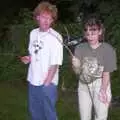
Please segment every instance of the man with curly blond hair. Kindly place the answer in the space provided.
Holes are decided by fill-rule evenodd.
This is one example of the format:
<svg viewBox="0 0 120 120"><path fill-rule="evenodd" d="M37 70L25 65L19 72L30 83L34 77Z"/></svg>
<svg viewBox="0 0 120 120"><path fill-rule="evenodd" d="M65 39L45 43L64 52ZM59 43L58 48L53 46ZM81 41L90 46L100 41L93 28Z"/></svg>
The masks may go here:
<svg viewBox="0 0 120 120"><path fill-rule="evenodd" d="M32 120L57 120L57 118L55 106L57 99L57 89L59 73L59 66L62 65L63 57L63 47L60 41L62 42L62 36L52 28L51 27L53 23L57 18L57 10L56 6L51 4L48 2L41 2L35 9L33 13L34 19L36 20L39 27L34 29L30 32L30 39L28 51L29 51L29 55L21 57L21 61L25 63L25 64L29 63L28 75L27 77L29 89L28 88L28 93L29 109L31 117Z"/></svg>

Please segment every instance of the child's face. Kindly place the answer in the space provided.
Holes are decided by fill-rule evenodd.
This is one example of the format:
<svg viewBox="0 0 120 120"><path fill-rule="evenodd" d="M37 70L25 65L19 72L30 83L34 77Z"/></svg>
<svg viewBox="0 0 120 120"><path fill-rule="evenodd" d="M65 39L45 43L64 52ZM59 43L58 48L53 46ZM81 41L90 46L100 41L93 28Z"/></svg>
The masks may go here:
<svg viewBox="0 0 120 120"><path fill-rule="evenodd" d="M46 12L42 12L41 14L40 12L40 15L36 17L36 19L38 22L39 26L42 31L47 31L50 27L53 21L53 19L51 13Z"/></svg>
<svg viewBox="0 0 120 120"><path fill-rule="evenodd" d="M101 31L102 31L100 28L99 30L97 26L88 26L85 30L85 36L88 41L89 44L94 45L97 43L99 43L99 39L102 33Z"/></svg>

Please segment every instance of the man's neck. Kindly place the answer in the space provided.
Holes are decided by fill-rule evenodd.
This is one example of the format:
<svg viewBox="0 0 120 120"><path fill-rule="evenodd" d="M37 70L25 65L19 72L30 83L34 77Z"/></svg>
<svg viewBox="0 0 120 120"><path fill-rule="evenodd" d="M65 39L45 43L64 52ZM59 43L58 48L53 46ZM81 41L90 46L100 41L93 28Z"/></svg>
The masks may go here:
<svg viewBox="0 0 120 120"><path fill-rule="evenodd" d="M39 28L39 31L42 32L48 32L50 28L48 29L42 30L44 29Z"/></svg>

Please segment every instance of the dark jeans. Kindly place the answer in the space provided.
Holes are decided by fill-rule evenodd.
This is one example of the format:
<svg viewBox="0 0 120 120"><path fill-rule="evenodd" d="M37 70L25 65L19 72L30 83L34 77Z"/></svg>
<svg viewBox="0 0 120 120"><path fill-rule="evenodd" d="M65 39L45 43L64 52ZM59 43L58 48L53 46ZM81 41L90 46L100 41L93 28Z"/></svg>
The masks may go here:
<svg viewBox="0 0 120 120"><path fill-rule="evenodd" d="M57 99L57 86L56 86L52 84L51 84L47 86L41 85L43 86L34 86L30 84L29 83L28 95L29 109L31 117L32 120L57 120L57 118L55 106Z"/></svg>

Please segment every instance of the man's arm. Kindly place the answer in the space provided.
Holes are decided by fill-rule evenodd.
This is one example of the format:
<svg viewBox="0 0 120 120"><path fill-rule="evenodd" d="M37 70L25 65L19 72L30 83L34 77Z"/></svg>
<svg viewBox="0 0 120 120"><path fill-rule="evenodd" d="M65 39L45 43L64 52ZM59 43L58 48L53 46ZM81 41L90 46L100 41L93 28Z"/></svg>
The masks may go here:
<svg viewBox="0 0 120 120"><path fill-rule="evenodd" d="M47 86L50 84L56 72L59 67L59 65L51 65L48 71L47 77L46 78L44 82L44 85Z"/></svg>

